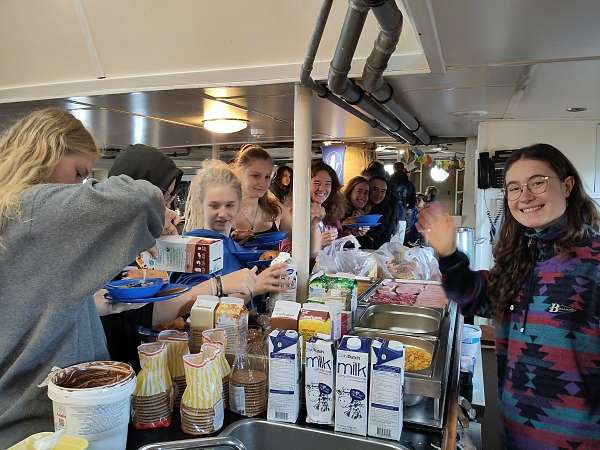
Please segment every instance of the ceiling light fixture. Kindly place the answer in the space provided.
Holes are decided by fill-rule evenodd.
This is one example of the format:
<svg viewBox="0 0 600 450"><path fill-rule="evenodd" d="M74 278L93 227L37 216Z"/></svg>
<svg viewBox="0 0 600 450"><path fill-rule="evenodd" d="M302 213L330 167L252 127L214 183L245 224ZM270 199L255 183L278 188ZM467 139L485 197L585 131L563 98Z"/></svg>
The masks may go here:
<svg viewBox="0 0 600 450"><path fill-rule="evenodd" d="M245 129L248 125L248 120L241 119L227 118L215 118L213 119L207 119L203 121L203 127L208 130L212 132L222 134L238 132Z"/></svg>
<svg viewBox="0 0 600 450"><path fill-rule="evenodd" d="M437 182L442 182L446 180L449 176L449 173L445 170L437 166L435 166L431 168L430 173L432 179Z"/></svg>
<svg viewBox="0 0 600 450"><path fill-rule="evenodd" d="M587 108L585 107L570 107L565 109L567 110L565 111L570 112L583 112L587 110Z"/></svg>

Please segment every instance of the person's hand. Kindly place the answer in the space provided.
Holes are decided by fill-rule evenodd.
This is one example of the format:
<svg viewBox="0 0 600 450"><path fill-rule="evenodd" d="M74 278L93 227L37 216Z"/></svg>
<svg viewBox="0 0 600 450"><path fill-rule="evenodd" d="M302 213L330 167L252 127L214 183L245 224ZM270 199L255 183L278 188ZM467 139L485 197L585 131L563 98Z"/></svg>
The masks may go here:
<svg viewBox="0 0 600 450"><path fill-rule="evenodd" d="M285 292L289 286L285 280L287 264L274 264L263 271L258 275L254 293L256 294L275 293Z"/></svg>
<svg viewBox="0 0 600 450"><path fill-rule="evenodd" d="M164 235L177 235L178 233L176 226L181 220L175 211L165 208L165 220L163 230L161 234Z"/></svg>
<svg viewBox="0 0 600 450"><path fill-rule="evenodd" d="M418 231L424 236L428 244L442 257L448 256L456 251L456 227L453 220L447 212L440 206L436 204L429 204L419 212L418 219L416 226Z"/></svg>
<svg viewBox="0 0 600 450"><path fill-rule="evenodd" d="M321 244L322 248L326 247L330 245L334 242L338 235L338 233L337 229L333 228L329 228L327 229L321 233Z"/></svg>
<svg viewBox="0 0 600 450"><path fill-rule="evenodd" d="M311 201L310 212L311 222L320 222L325 217L326 213L325 209L320 205L318 203L312 202Z"/></svg>
<svg viewBox="0 0 600 450"><path fill-rule="evenodd" d="M241 293L245 295L253 295L256 289L257 277L257 267L250 269L241 269L221 277L221 280L223 288L223 292L227 294L234 293Z"/></svg>
<svg viewBox="0 0 600 450"><path fill-rule="evenodd" d="M365 236L369 230L369 227L360 227L356 228L353 228L350 230L351 234L358 237Z"/></svg>
<svg viewBox="0 0 600 450"><path fill-rule="evenodd" d="M110 302L104 297L108 290L101 289L94 294L94 300L97 312L99 316L105 316L115 314L134 309L138 309L146 305L148 303L140 303Z"/></svg>

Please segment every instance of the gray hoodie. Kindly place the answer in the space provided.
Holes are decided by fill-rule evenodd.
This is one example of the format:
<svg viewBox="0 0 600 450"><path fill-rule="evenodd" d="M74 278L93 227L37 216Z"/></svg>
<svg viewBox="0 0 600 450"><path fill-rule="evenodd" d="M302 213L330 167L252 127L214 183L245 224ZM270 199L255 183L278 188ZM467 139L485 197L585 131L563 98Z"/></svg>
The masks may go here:
<svg viewBox="0 0 600 450"><path fill-rule="evenodd" d="M37 387L45 378L53 366L62 367L86 361L108 359L105 337L92 297L93 293L144 250L152 246L162 230L164 218L164 203L161 191L146 181L135 181L126 176L119 176L100 183L93 180L81 185L39 185L29 189L22 196L20 220L11 220L0 239L4 248L0 247L0 448L6 448L33 433L53 430L52 404L47 395L47 389Z"/></svg>

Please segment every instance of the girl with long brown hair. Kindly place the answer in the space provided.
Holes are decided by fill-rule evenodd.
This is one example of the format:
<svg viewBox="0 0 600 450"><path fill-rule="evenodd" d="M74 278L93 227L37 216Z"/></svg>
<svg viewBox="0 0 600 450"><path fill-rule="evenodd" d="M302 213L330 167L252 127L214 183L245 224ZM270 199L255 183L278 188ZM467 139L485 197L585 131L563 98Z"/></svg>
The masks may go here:
<svg viewBox="0 0 600 450"><path fill-rule="evenodd" d="M261 233L281 230L290 233L292 228L291 217L287 208L283 208L277 199L269 190L273 168L273 162L271 156L261 146L254 144L247 144L241 148L234 162L234 167L240 180L242 189L242 200L240 212L235 219L233 236L237 240L243 240Z"/></svg>
<svg viewBox="0 0 600 450"><path fill-rule="evenodd" d="M342 227L340 221L344 216L346 209L346 201L344 195L340 192L341 186L336 173L328 164L320 160L313 163L311 167L311 200L314 205L321 206L324 210L324 214L321 220L320 226L321 236L321 247L325 247L331 244L337 237L343 233Z"/></svg>
<svg viewBox="0 0 600 450"><path fill-rule="evenodd" d="M292 219L290 209L281 205L277 199L269 190L273 165L272 159L268 152L258 145L254 144L247 144L241 148L233 163L241 183L242 191L242 199L240 212L235 219L232 237L239 242L243 242L252 237L260 234L279 230L288 232L288 236L280 248L287 250L291 249ZM309 232L310 237L307 241L311 246L310 256L315 258L320 248L320 235L317 225L322 209L311 207L311 221L310 230L305 230L301 232Z"/></svg>
<svg viewBox="0 0 600 450"><path fill-rule="evenodd" d="M547 144L537 144L514 151L505 165L504 216L498 242L493 251L495 263L489 273L470 271L468 257L456 250L454 222L437 205L431 204L419 213L418 228L439 255L444 286L449 296L457 302L465 315L491 315L496 324L496 350L498 362L499 391L507 449L556 449L561 448L596 449L600 440L600 240L598 233L599 218L596 206L584 190L581 178L572 163L557 149Z"/></svg>

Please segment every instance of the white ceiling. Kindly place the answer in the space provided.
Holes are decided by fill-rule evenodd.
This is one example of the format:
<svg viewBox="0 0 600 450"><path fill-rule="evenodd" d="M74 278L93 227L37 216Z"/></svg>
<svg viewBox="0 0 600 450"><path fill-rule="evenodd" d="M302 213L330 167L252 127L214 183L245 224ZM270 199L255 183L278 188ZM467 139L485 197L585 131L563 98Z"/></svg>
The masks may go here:
<svg viewBox="0 0 600 450"><path fill-rule="evenodd" d="M238 143L256 140L264 142L289 142L293 135L293 89L321 1L317 0L224 0L217 2L182 0L167 2L156 0L3 0L0 4L0 65L11 70L0 70L0 129L34 108L52 105L73 109L103 146L122 146L134 141L161 147ZM386 75L407 106L433 136L466 137L476 135L478 121L492 119L600 119L600 0L575 0L397 0L408 19ZM328 102L314 98L313 139L384 140L388 138ZM216 96L247 112L251 125L246 131L219 137L200 128L207 101ZM347 5L346 0L335 0L315 66L314 77L325 79ZM358 77L379 28L370 14L350 72ZM572 114L564 111L568 106L587 106L586 112ZM211 86L229 86L225 93L214 93ZM261 136L252 135L256 129L265 131Z"/></svg>

